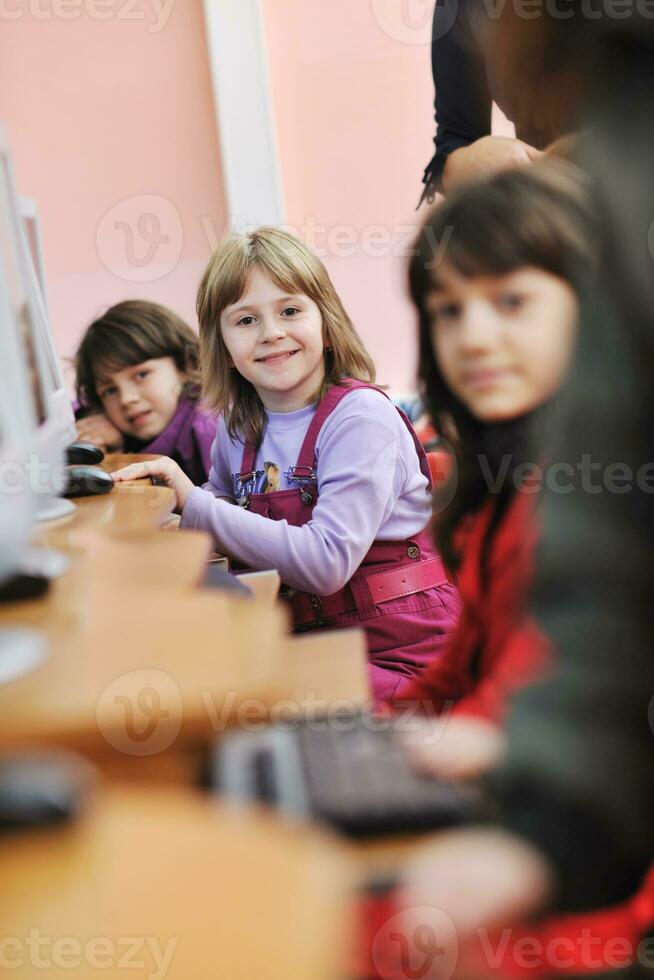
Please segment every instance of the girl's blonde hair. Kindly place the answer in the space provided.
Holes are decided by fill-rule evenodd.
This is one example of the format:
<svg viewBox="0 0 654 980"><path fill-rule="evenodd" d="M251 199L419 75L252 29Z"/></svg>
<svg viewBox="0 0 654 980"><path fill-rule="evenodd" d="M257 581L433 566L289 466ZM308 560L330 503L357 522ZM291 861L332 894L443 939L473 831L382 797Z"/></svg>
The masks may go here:
<svg viewBox="0 0 654 980"><path fill-rule="evenodd" d="M232 367L220 327L220 318L223 311L241 298L245 291L251 270L256 266L281 289L290 294L304 294L316 303L322 315L325 350L325 379L315 398L321 398L331 385L346 377L372 382L376 379L374 365L338 296L323 263L297 238L274 227L262 227L253 232L231 236L222 242L210 260L202 279L197 296L197 312L200 330L200 353L203 377L203 393L211 408L224 414L227 430L232 439L244 439L257 447L261 442L265 419L264 407L254 387Z"/></svg>

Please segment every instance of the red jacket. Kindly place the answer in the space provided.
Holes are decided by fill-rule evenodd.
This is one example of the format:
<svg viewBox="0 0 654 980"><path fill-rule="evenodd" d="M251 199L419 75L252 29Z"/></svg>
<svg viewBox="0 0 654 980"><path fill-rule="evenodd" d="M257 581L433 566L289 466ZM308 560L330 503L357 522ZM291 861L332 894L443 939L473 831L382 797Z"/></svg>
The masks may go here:
<svg viewBox="0 0 654 980"><path fill-rule="evenodd" d="M416 678L408 680L396 692L393 702L420 701L440 712L446 709L502 722L512 693L542 674L551 658L549 643L528 615L529 590L533 580L535 548L539 537L539 524L535 511L537 496L527 491L518 492L494 532L487 558L486 586L481 575L482 550L495 502L487 503L470 522L459 543L464 554L458 581L463 606L459 624L442 655ZM490 938L492 949L501 951L493 969L484 956L479 963L480 975L527 978L593 972L592 962L585 961L583 950L591 947L596 971L603 952L609 956L613 937L619 937L636 948L640 936L654 920L654 870L634 899L619 906L594 913L551 918L527 927L514 927L507 942L502 943L500 935ZM379 935L381 911L388 919L390 906L381 909L365 907L363 919L368 934L364 943L366 967L360 973L376 977L382 975L366 961L374 946L372 935ZM551 950L552 959L532 955L528 966L520 943L538 943L544 951ZM389 980L406 976L398 964L391 961L384 965L383 976ZM567 957L560 957L564 944Z"/></svg>
<svg viewBox="0 0 654 980"><path fill-rule="evenodd" d="M536 678L548 662L548 646L544 637L527 615L528 590L533 577L534 552L538 536L538 526L534 512L537 496L526 491L517 493L495 531L487 559L486 588L481 575L482 550L496 501L487 503L471 521L459 540L463 558L458 580L462 609L458 627L443 653L415 678L407 679L396 691L394 701L423 701L440 712L451 706L454 712L472 714L491 720L502 721L510 693Z"/></svg>

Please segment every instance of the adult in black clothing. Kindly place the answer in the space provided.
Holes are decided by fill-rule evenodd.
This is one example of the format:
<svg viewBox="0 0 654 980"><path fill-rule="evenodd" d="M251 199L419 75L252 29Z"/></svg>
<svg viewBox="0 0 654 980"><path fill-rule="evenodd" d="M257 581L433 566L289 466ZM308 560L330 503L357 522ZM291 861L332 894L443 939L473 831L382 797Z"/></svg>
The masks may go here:
<svg viewBox="0 0 654 980"><path fill-rule="evenodd" d="M564 912L611 906L634 893L654 856L654 654L654 572L654 520L650 485L635 474L652 470L652 426L654 419L654 243L651 169L654 156L654 119L650 110L654 88L654 21L634 5L625 18L615 18L600 1L569 0L573 18L562 22L543 14L539 22L505 24L510 72L520 65L551 88L562 105L580 100L589 132L581 161L592 176L602 234L600 269L593 295L585 303L577 361L555 459L577 475L585 453L593 461L629 467L634 475L630 487L593 489L579 478L569 494L546 492L545 537L533 610L558 651L554 676L518 695L509 727L509 756L497 778L504 814L496 830L473 830L446 835L418 857L409 904L433 904L451 916L461 939L491 925L500 926L547 909ZM642 959L628 975L642 972ZM651 970L654 959L650 945L647 965Z"/></svg>
<svg viewBox="0 0 654 980"><path fill-rule="evenodd" d="M537 97L526 99L524 86L519 81L514 85L504 77L489 13L489 0L438 0L434 9L432 40L432 68L435 88L436 152L426 169L423 179L425 186L422 198L431 202L436 192L446 192L467 180L504 168L536 161L543 150L562 134L548 118L539 85ZM516 125L517 138L491 136L491 117L493 100Z"/></svg>

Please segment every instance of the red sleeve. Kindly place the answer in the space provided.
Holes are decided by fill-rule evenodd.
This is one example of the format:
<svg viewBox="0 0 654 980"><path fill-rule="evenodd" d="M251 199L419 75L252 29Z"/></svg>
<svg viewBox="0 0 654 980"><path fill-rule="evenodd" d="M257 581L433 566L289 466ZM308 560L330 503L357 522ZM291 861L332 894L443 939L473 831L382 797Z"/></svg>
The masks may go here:
<svg viewBox="0 0 654 980"><path fill-rule="evenodd" d="M453 709L453 713L473 716L496 722L503 722L510 699L516 691L540 678L545 671L550 660L550 650L548 640L532 620L527 618L522 626L512 631L490 669L482 678L471 693L461 698Z"/></svg>

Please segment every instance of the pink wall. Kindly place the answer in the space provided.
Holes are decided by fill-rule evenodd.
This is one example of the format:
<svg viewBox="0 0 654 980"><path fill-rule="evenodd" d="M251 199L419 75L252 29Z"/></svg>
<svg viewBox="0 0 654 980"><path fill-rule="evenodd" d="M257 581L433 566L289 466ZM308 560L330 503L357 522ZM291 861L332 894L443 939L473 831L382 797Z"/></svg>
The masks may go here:
<svg viewBox="0 0 654 980"><path fill-rule="evenodd" d="M36 19L25 2L21 18L0 21L0 119L8 125L20 193L37 198L41 213L49 300L58 348L63 355L71 354L86 324L108 305L135 295L166 303L193 322L196 285L211 248L202 219L221 234L226 213L204 31L201 0L155 3L145 0L132 7L115 2L110 19L98 20L92 3L67 4L76 19L66 20L54 14L67 6L46 1L37 6L50 14L49 19ZM144 237L138 233L139 218Z"/></svg>
<svg viewBox="0 0 654 980"><path fill-rule="evenodd" d="M226 211L205 40L201 0L141 0L129 6L122 0L96 4L113 15L99 21L94 0L16 0L2 9L24 11L15 21L0 17L0 118L9 126L20 192L38 198L42 218L48 291L57 345L64 356L72 353L86 324L109 304L138 295L166 303L193 322L196 285L213 241L223 233ZM320 252L377 363L381 380L400 390L414 387L414 317L405 292L406 251L418 224L415 211L422 171L432 152L433 120L429 39L432 0L263 0L273 95L289 224ZM46 11L38 18L29 9Z"/></svg>
<svg viewBox="0 0 654 980"><path fill-rule="evenodd" d="M423 170L433 152L433 89L430 58L432 0L328 0L264 0L265 21L288 221L309 242L326 251L325 262L346 305L377 364L379 379L398 389L413 389L415 368L415 320L406 293L407 235L414 236L425 212L415 213Z"/></svg>

